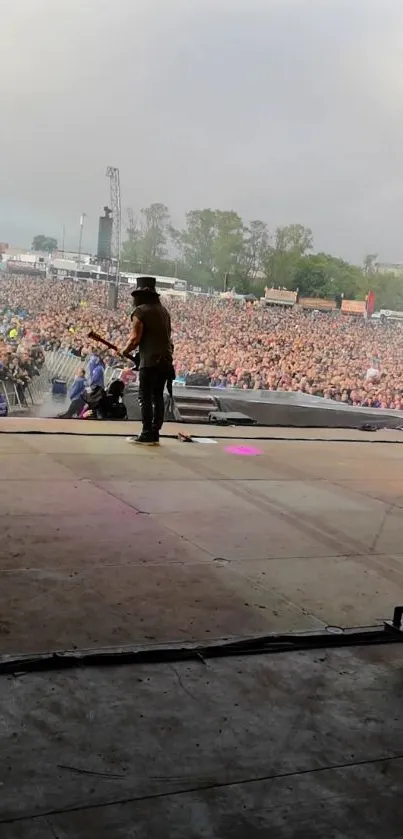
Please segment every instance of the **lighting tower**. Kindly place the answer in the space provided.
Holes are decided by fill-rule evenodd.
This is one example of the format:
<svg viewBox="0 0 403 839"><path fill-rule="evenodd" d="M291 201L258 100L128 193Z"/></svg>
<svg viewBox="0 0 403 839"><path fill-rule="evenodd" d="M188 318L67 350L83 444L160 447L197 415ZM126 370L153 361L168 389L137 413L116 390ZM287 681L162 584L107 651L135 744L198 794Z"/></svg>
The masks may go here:
<svg viewBox="0 0 403 839"><path fill-rule="evenodd" d="M110 178L110 205L112 212L112 231L111 254L112 258L116 261L116 285L119 281L119 271L121 244L121 208L120 181L119 168L107 166L106 176Z"/></svg>

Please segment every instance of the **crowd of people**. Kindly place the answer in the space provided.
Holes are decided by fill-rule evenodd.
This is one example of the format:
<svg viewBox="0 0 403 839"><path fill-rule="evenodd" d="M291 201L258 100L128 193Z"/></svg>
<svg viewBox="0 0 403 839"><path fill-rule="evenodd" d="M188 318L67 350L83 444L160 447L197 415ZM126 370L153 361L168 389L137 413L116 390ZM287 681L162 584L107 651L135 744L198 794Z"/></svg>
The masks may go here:
<svg viewBox="0 0 403 839"><path fill-rule="evenodd" d="M399 323L387 323L342 315L339 311L328 314L310 313L298 308L262 307L259 302L248 302L201 295L189 295L185 297L169 297L166 302L172 317L176 375L182 379L195 374L206 376L213 386L249 389L267 389L306 393L358 406L389 408L403 410L403 331ZM0 279L0 375L10 375L21 382L40 366L47 350L62 350L77 356L78 366L96 352L106 366L122 364L115 352L101 348L88 339L88 330L93 329L121 348L125 345L130 329L130 287L121 286L119 306L115 312L107 309L107 288L101 283L85 283L68 280L52 280L2 275Z"/></svg>
<svg viewBox="0 0 403 839"><path fill-rule="evenodd" d="M0 326L0 381L3 385L1 396L2 405L4 405L5 397L3 388L10 386L16 389L18 399L21 405L26 405L26 390L34 379L39 376L45 361L45 355L40 343L24 342L23 329L13 318L9 321L8 317L3 313L3 322Z"/></svg>

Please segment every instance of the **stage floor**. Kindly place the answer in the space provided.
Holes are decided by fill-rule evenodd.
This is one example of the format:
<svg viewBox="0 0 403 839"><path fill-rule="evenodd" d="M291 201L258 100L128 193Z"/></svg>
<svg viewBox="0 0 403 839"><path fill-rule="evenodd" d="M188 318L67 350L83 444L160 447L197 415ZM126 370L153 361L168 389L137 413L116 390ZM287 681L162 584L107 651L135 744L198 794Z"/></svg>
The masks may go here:
<svg viewBox="0 0 403 839"><path fill-rule="evenodd" d="M280 440L215 438L211 443L183 443L169 437L157 449L138 449L121 436L56 434L58 427L83 430L84 423L34 420L51 434L0 433L1 582L0 591L0 653L37 651L122 644L213 639L334 625L371 624L389 616L403 586L401 543L403 527L403 446L366 441L366 434L350 430L351 442L312 440ZM11 430L27 428L28 420L14 419L5 426ZM240 429L216 429L213 433L236 432Z"/></svg>
<svg viewBox="0 0 403 839"><path fill-rule="evenodd" d="M283 631L380 623L402 599L403 447L397 442L382 442L382 436L355 432L304 431L279 429L281 439L272 439L275 429L248 429L240 440L240 429L210 429L214 442L182 443L170 436L156 449L138 449L124 441L133 424L113 425L113 436L99 435L100 424L16 420L1 422L0 445L0 654L221 639ZM272 835L279 839L368 839L400 839L403 810L402 646L240 657L216 661L77 670L0 677L0 755L0 836L4 839L146 839L157 836L175 839L259 839ZM398 432L386 432L388 440L399 439Z"/></svg>
<svg viewBox="0 0 403 839"><path fill-rule="evenodd" d="M394 646L295 653L197 662L42 673L0 680L1 725L0 730L0 836L6 839L228 839L401 839L403 807L402 648Z"/></svg>

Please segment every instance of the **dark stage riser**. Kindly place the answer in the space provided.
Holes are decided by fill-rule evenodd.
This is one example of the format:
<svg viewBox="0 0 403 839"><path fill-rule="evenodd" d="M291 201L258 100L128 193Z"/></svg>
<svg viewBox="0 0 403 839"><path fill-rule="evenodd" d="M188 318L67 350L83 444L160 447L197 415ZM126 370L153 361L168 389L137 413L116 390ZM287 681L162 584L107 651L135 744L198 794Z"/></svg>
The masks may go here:
<svg viewBox="0 0 403 839"><path fill-rule="evenodd" d="M189 388L177 387L173 392L190 400L204 394L212 395L217 403L217 410L231 413L238 412L248 415L258 424L263 426L300 427L361 428L366 425L392 428L403 427L403 412L396 412L363 408L343 407L338 403L306 395L265 391L226 391L215 388ZM124 396L130 420L141 420L136 390ZM174 415L170 411L166 416L166 421L174 421ZM170 400L166 394L166 410Z"/></svg>

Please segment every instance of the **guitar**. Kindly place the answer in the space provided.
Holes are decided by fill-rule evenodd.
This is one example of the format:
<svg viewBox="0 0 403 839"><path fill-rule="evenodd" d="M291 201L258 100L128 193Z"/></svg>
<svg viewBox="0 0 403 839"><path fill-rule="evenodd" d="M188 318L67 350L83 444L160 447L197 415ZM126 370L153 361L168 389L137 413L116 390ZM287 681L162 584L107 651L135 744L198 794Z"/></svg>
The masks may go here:
<svg viewBox="0 0 403 839"><path fill-rule="evenodd" d="M111 349L117 352L121 355L120 351L119 351L117 346L106 339L94 330L91 330L88 334L88 338L102 344ZM134 356L130 355L124 357L131 361L137 366L138 359Z"/></svg>

